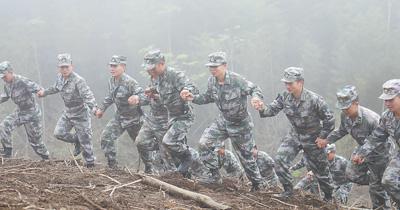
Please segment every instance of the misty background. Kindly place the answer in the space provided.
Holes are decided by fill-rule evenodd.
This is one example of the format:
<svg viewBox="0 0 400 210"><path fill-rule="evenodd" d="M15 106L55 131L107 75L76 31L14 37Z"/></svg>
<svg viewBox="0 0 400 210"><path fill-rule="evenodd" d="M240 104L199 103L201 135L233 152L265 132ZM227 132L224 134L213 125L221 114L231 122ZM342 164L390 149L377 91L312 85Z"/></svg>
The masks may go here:
<svg viewBox="0 0 400 210"><path fill-rule="evenodd" d="M57 71L57 54L66 52L71 53L76 72L85 78L95 95L97 102L101 103L106 93L108 80L110 76L108 62L113 54L128 56L127 73L136 79L142 87L147 87L148 75L141 67L144 53L150 49L159 48L166 54L168 65L184 71L203 92L210 72L204 65L209 53L221 50L227 52L229 69L242 75L262 88L267 103L271 102L285 88L280 80L284 69L290 66L302 66L305 70L305 86L324 97L335 114L337 125L340 111L335 108L335 91L348 83L357 86L360 96L361 104L379 113L383 110L382 102L378 98L383 82L392 78L399 78L400 54L400 2L396 0L332 0L328 1L312 0L293 1L287 0L189 0L127 0L113 1L79 0L57 1L53 0L11 1L1 0L0 15L0 61L9 60L17 73L35 81L47 88L55 82ZM256 143L263 150L274 156L282 138L288 130L288 121L282 113L278 117L260 119L257 112L249 107L254 118ZM70 158L68 149L73 147L53 138L53 129L64 108L60 95L52 95L38 101L44 110L45 128L44 140L53 158ZM196 117L188 138L190 145L196 148L202 131L211 123L218 112L215 104L200 106L194 105ZM136 147L126 134L118 142L118 161L123 165L136 166L138 158ZM98 162L106 163L100 147L100 135L107 122L114 115L112 107L101 120L93 118L93 142ZM17 157L29 157L38 159L27 142L25 131L22 126L13 135L14 151ZM349 157L355 143L348 137L338 143L338 153ZM0 116L1 120L16 107L11 101L0 105Z"/></svg>

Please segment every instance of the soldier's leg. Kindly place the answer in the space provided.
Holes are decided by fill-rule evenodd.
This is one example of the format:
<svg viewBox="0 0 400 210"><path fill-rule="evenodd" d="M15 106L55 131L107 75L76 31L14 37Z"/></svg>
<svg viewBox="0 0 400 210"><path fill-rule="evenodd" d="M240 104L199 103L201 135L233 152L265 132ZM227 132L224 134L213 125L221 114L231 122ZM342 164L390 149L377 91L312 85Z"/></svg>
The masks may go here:
<svg viewBox="0 0 400 210"><path fill-rule="evenodd" d="M115 141L123 134L124 130L118 121L114 119L113 119L108 122L101 135L101 148L103 151L108 161L109 165L109 167L116 167L117 162L116 161L116 154Z"/></svg>
<svg viewBox="0 0 400 210"><path fill-rule="evenodd" d="M153 151L157 150L158 148L158 144L156 141L154 133L147 123L144 123L140 130L136 139L136 144L140 157L142 160L145 166L145 172L148 173L152 173L154 167L153 166L153 162L154 160L153 155Z"/></svg>
<svg viewBox="0 0 400 210"><path fill-rule="evenodd" d="M293 187L297 190L308 191L314 194L319 194L318 187L318 183L315 178L315 177L310 176L306 175Z"/></svg>
<svg viewBox="0 0 400 210"><path fill-rule="evenodd" d="M125 129L127 132L129 136L133 141L134 142L135 142L139 132L141 128L143 123L138 123L140 124L136 124L125 128Z"/></svg>
<svg viewBox="0 0 400 210"><path fill-rule="evenodd" d="M369 156L368 158L368 162L367 163L370 174L369 178L369 191L373 209L386 209L390 210L390 198L386 191L385 190L382 184L382 177L385 170L389 161L389 156L385 157L381 155L374 157Z"/></svg>
<svg viewBox="0 0 400 210"><path fill-rule="evenodd" d="M283 138L282 142L279 147L277 153L275 157L275 170L280 182L284 186L285 190L286 191L291 192L293 187L293 178L289 169L289 168L292 164L293 160L294 160L301 149L301 145L298 141L298 136L291 132L290 132Z"/></svg>
<svg viewBox="0 0 400 210"><path fill-rule="evenodd" d="M91 124L91 120L90 116L87 116L87 117L72 121L73 123L74 128L78 137L79 141L80 144L83 149L83 151L82 155L85 160L87 166L90 167L94 164L95 158L93 150L92 136L93 134Z"/></svg>
<svg viewBox="0 0 400 210"><path fill-rule="evenodd" d="M67 118L65 114L62 114L58 121L54 130L54 135L57 139L70 143L74 143L78 140L77 139L76 135L71 133L73 126L72 122Z"/></svg>
<svg viewBox="0 0 400 210"><path fill-rule="evenodd" d="M248 179L252 182L253 188L252 190L258 190L260 187L265 185L263 178L262 178L253 153L256 146L253 135L252 127L253 127L250 121L249 124L241 129L236 133L230 131L232 130L228 130L230 139L235 151L238 156L241 163L244 169Z"/></svg>
<svg viewBox="0 0 400 210"><path fill-rule="evenodd" d="M393 201L395 201L398 206L399 209L400 207L400 152L397 152L397 153L392 159L386 169L383 175L382 182L383 185L387 193L389 194Z"/></svg>
<svg viewBox="0 0 400 210"><path fill-rule="evenodd" d="M369 183L369 178L368 167L366 163L360 164L354 164L352 161L351 163L347 165L345 173L346 173L346 176L351 182L356 183L360 185L368 185Z"/></svg>
<svg viewBox="0 0 400 210"><path fill-rule="evenodd" d="M1 141L4 151L4 156L7 157L11 157L12 155L12 143L11 134L13 130L20 126L20 122L18 116L19 115L15 112L6 117L1 123L0 126L0 135Z"/></svg>
<svg viewBox="0 0 400 210"><path fill-rule="evenodd" d="M219 161L218 160L218 154L216 150L217 149L218 149L221 144L221 142L228 138L227 132L220 126L218 126L217 122L213 122L209 127L205 129L200 139L198 149L200 157L204 164L208 169L215 170L219 170L221 166Z"/></svg>
<svg viewBox="0 0 400 210"><path fill-rule="evenodd" d="M333 187L332 182L332 178L330 173L328 164L327 155L324 149L322 149L318 148L316 144L304 144L303 147L304 155L307 161L308 165L313 172L316 179L317 179L320 186L321 191L324 192L325 198L326 200L330 201L332 198Z"/></svg>
<svg viewBox="0 0 400 210"><path fill-rule="evenodd" d="M28 140L31 146L36 153L43 159L48 159L49 157L49 153L42 139L43 129L41 119L38 119L24 124L25 129L28 137Z"/></svg>
<svg viewBox="0 0 400 210"><path fill-rule="evenodd" d="M275 166L274 160L268 154L265 156L260 157L260 155L258 155L258 157L256 161L259 169L260 169L260 173L270 187L273 187L278 186L278 178L277 176L274 168Z"/></svg>
<svg viewBox="0 0 400 210"><path fill-rule="evenodd" d="M186 138L189 129L194 122L190 119L187 120L179 120L172 123L172 124L166 133L163 138L162 143L168 151L171 154L172 158L176 158L180 160L180 164L177 170L185 176L189 176L188 171L192 161L191 153L190 153Z"/></svg>
<svg viewBox="0 0 400 210"><path fill-rule="evenodd" d="M245 173L243 168L240 162L236 156L235 157L234 153L228 150L225 150L224 156L223 159L223 167L225 170L229 178L230 177L234 177L238 178L242 177Z"/></svg>

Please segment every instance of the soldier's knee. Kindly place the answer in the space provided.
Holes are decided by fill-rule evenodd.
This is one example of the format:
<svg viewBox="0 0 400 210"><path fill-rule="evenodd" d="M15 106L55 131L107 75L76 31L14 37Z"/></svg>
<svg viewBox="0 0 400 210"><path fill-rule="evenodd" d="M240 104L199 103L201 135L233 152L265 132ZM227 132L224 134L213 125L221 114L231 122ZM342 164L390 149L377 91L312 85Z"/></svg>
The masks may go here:
<svg viewBox="0 0 400 210"><path fill-rule="evenodd" d="M54 130L54 134L53 132L54 137L60 140L64 139L66 134L66 133L60 130L56 130L58 129Z"/></svg>
<svg viewBox="0 0 400 210"><path fill-rule="evenodd" d="M198 149L199 147L199 151L204 151L209 150L210 146L211 145L207 142L209 142L207 138L201 138L199 142Z"/></svg>

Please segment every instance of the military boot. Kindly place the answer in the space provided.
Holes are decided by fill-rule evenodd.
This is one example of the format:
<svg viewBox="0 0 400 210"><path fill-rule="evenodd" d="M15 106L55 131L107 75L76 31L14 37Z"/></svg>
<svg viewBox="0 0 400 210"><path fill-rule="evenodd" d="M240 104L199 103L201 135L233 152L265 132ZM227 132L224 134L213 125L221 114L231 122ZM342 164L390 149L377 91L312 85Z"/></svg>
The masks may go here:
<svg viewBox="0 0 400 210"><path fill-rule="evenodd" d="M155 171L152 164L145 164L145 168L144 172L149 175L155 174Z"/></svg>
<svg viewBox="0 0 400 210"><path fill-rule="evenodd" d="M184 177L189 178L190 178L190 174L189 169L193 161L192 158L192 156L189 150L185 150L181 156L180 157L181 163L178 168L178 172L180 172Z"/></svg>
<svg viewBox="0 0 400 210"><path fill-rule="evenodd" d="M284 184L283 186L284 188L284 192L281 193L275 196L277 197L285 199L292 197L294 193L293 192L293 186L290 182L290 184Z"/></svg>
<svg viewBox="0 0 400 210"><path fill-rule="evenodd" d="M116 160L114 159L108 159L108 167L111 169L117 169L118 168L118 164Z"/></svg>
<svg viewBox="0 0 400 210"><path fill-rule="evenodd" d="M250 191L253 192L259 191L266 188L267 184L267 183L263 181L263 182L258 183L254 183L253 182L252 187Z"/></svg>

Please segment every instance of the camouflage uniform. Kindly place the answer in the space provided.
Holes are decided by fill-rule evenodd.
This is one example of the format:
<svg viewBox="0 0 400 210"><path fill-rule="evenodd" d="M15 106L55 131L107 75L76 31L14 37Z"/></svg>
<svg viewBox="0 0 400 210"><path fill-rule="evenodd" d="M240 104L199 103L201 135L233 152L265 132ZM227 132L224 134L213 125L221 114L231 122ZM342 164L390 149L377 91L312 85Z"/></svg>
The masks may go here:
<svg viewBox="0 0 400 210"><path fill-rule="evenodd" d="M0 125L0 138L5 152L9 157L12 152L11 134L13 130L20 126L24 125L28 138L30 144L35 152L44 159L48 159L49 153L45 145L42 140L42 136L43 130L42 126L41 111L37 103L33 93L36 93L42 88L34 82L20 75L14 74L13 82L4 84L4 92L0 97L0 103L7 102L10 98L17 105L17 109L3 120ZM3 72L12 70L10 63L6 61L1 63L0 64L0 76L3 77Z"/></svg>
<svg viewBox="0 0 400 210"><path fill-rule="evenodd" d="M187 142L186 136L190 127L192 126L194 119L194 114L192 110L192 106L187 102L183 101L180 96L180 92L185 89L195 93L197 90L184 74L184 72L174 70L174 69L166 66L164 72L154 80L154 85L160 97L160 101L166 108L168 112L168 129L163 138L162 143L166 153L170 154L172 158L176 158L180 160L180 165L177 170L184 175L187 175L192 159ZM154 68L156 64L165 61L162 53L158 50L154 50L148 52L144 57L144 61L143 66L146 70L150 70Z"/></svg>
<svg viewBox="0 0 400 210"><path fill-rule="evenodd" d="M349 164L349 161L344 158L340 156L336 155L334 159L329 161L329 169L332 175L333 182L334 188L333 193L334 191L334 197L338 200L343 204L346 204L348 200L348 197L352 187L352 183L347 179L345 174L346 168ZM312 193L319 194L318 183L314 176L308 177L310 176L306 176L298 182L294 188L297 189L308 190ZM297 167L293 167L293 170L298 170L302 164Z"/></svg>
<svg viewBox="0 0 400 210"><path fill-rule="evenodd" d="M234 177L239 178L243 176L244 175L244 171L239 161L236 157L232 151L228 150L225 149L223 155L218 155L218 161L220 161L221 166L225 171L228 177Z"/></svg>
<svg viewBox="0 0 400 210"><path fill-rule="evenodd" d="M94 163L95 159L92 142L91 112L96 106L95 97L84 79L73 71L68 78L64 78L60 73L54 85L44 91L44 96L59 93L63 99L66 109L62 114L57 123L54 132L54 136L58 139L69 143L80 144L83 149L83 156L87 164L90 165ZM69 54L61 54L58 56L59 60L59 66L68 65L73 64ZM71 133L72 128L74 128L75 133Z"/></svg>
<svg viewBox="0 0 400 210"><path fill-rule="evenodd" d="M275 167L275 163L274 161L266 152L262 151L258 151L256 161L261 175L265 180L269 187L277 187L278 185L278 178L274 168Z"/></svg>
<svg viewBox="0 0 400 210"><path fill-rule="evenodd" d="M156 151L156 152L162 160L164 166L163 167L164 170L173 170L173 167L169 167L167 164L167 159L164 155L165 153L164 148L160 144L164 136L168 129L168 112L165 106L161 102L158 96L156 96L148 99L140 104L145 105L149 105L150 109L149 113L145 115L145 119L137 137L137 146L140 156L144 163L145 167L145 172L151 173L153 169L153 160L154 162L153 152ZM149 89L153 90L153 83Z"/></svg>
<svg viewBox="0 0 400 210"><path fill-rule="evenodd" d="M296 100L293 95L285 91L283 94L279 94L274 101L259 112L261 117L269 117L277 115L282 109L291 123L291 128L289 132L284 138L278 150L275 160L276 166L275 170L286 192L291 192L293 179L289 169L290 164L296 157L300 150L304 150L304 155L307 159L308 164L313 172L316 176L323 192L328 200L331 198L333 189L331 176L329 172L328 163L325 150L317 147L315 140L319 138L325 139L334 128L334 117L323 98L315 93L303 88L299 101ZM301 68L291 67L285 70L283 82L293 82L299 80L303 80L302 74L303 70Z"/></svg>
<svg viewBox="0 0 400 210"><path fill-rule="evenodd" d="M397 143L397 146L400 146L400 120L396 118L395 113L388 110L382 114L379 123L370 136L368 136L366 140L362 146L356 151L356 154L366 158L367 161L369 161L371 155L375 152L377 148L384 147L388 142L390 138ZM382 183L387 193L391 196L392 200L396 202L400 209L400 153L397 148L397 153L391 157L391 159L387 167L384 171L382 179ZM383 84L383 94L378 98L385 100L390 100L400 96L400 79L394 79L390 80Z"/></svg>
<svg viewBox="0 0 400 210"><path fill-rule="evenodd" d="M352 163L348 164L348 167L346 171L347 176L352 182L363 185L369 185L369 191L373 207L375 209L382 206L386 209L390 209L390 199L383 187L381 181L384 171L389 161L389 154L390 144L386 143L377 148L371 153L369 155L364 163L359 165ZM366 139L378 125L379 119L379 115L376 113L362 106L358 105L358 116L354 121L343 112L341 114L341 120L340 127L332 132L330 134L327 139L330 143L334 143L348 134L360 145L354 150L353 154L363 145ZM358 100L358 95L354 86L346 86L337 93L338 100L337 107L343 110L349 108L354 100Z"/></svg>
<svg viewBox="0 0 400 210"><path fill-rule="evenodd" d="M116 112L112 119L108 122L101 135L101 146L110 167L114 167L117 165L116 156L117 153L115 145L115 141L126 131L134 142L142 125L142 117L143 113L139 105L130 105L128 102L128 98L134 95L139 95L140 101L144 101L145 97L142 89L135 80L125 73L123 73L119 79L112 77L109 79L108 90L107 94L103 101L99 106L100 111L104 112L114 103L116 107ZM110 65L126 64L126 58L123 56L115 56L117 55L111 57Z"/></svg>
<svg viewBox="0 0 400 210"><path fill-rule="evenodd" d="M215 171L218 167L218 160L217 153L219 145L228 138L230 138L233 146L245 171L247 176L252 183L254 187L265 184L261 176L254 157L252 153L256 146L253 133L253 123L250 115L247 110L247 100L248 96L263 98L260 88L240 75L226 70L224 84L220 85L215 77L211 76L208 81L208 87L205 93L194 96L193 103L198 104L206 104L214 102L220 111L219 117L203 132L199 144L199 153L205 164L209 169ZM209 54L209 66L221 65L225 62L226 64L225 54L221 52Z"/></svg>

